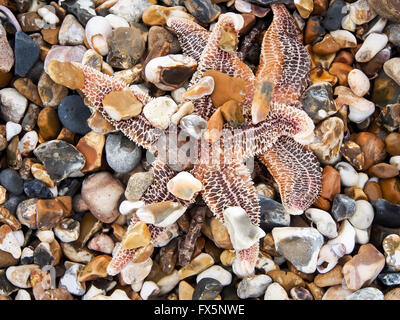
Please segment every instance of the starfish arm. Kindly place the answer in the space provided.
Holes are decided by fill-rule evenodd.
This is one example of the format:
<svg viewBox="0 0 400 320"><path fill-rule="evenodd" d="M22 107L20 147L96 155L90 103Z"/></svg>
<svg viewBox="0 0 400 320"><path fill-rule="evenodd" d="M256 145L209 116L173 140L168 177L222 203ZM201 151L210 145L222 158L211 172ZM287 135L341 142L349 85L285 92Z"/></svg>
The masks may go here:
<svg viewBox="0 0 400 320"><path fill-rule="evenodd" d="M183 54L189 56L193 58L199 62L201 54L206 46L209 36L209 31L208 31L195 22L184 18L176 17L172 17L167 20L167 26L173 30L177 37L183 52Z"/></svg>
<svg viewBox="0 0 400 320"><path fill-rule="evenodd" d="M279 186L282 202L286 210L292 214L300 214L310 206L319 196L321 189L321 167L315 155L304 146L296 142L291 137L281 136L270 149L258 156L261 161L265 164Z"/></svg>
<svg viewBox="0 0 400 320"><path fill-rule="evenodd" d="M232 163L228 165L197 165L193 170L194 176L202 182L204 187L202 193L204 201L216 217L224 224L223 211L229 207L239 206L245 210L252 224L258 226L260 222L259 219L259 213L260 209L257 194L249 171L244 164L238 163ZM259 248L259 244L257 243L251 247L237 252L239 260L239 270L242 275L249 275L253 273L258 256Z"/></svg>
<svg viewBox="0 0 400 320"><path fill-rule="evenodd" d="M160 129L153 127L147 119L142 114L130 119L117 121L111 118L103 108L102 100L109 92L120 90L128 86L123 82L115 79L92 68L76 63L73 64L82 70L84 77L84 84L82 91L89 102L95 109L101 113L104 118L118 130L122 131L126 136L136 143L147 148L152 149L152 144L161 136L162 132ZM143 90L136 86L130 86L129 88L140 102L144 105L151 101L152 98Z"/></svg>
<svg viewBox="0 0 400 320"><path fill-rule="evenodd" d="M154 181L142 197L141 199L145 204L149 204L157 202L167 201L169 200L179 202L187 207L190 202L179 199L167 191L167 184L170 179L176 175L176 172L169 167L169 166L158 159L156 159L152 169L154 177ZM133 258L137 249L127 249L119 246L108 268L108 274L113 275L118 274L126 264L130 262ZM153 225L148 225L151 235L151 242L155 247L166 242L171 239L171 232L174 226L165 228L157 227ZM134 214L130 222L128 229L128 231L135 226L135 225L139 220L135 214Z"/></svg>
<svg viewBox="0 0 400 320"><path fill-rule="evenodd" d="M256 87L253 102L252 111L255 118L255 123L263 120L268 113L272 103L285 104L291 104L299 98L307 86L311 63L309 55L301 41L300 34L291 16L286 8L283 4L276 4L271 5L274 15L273 21L264 36L262 44L259 68L256 75Z"/></svg>

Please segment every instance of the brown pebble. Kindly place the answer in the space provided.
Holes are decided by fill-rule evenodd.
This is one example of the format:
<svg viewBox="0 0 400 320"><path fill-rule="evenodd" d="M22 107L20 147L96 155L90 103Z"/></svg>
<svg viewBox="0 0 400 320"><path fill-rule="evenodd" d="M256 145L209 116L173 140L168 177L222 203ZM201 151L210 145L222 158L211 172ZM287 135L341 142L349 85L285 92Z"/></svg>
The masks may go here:
<svg viewBox="0 0 400 320"><path fill-rule="evenodd" d="M319 286L320 287L328 287L341 284L343 280L342 268L339 264L333 268L333 269L326 273L320 274L317 275L314 280L315 285Z"/></svg>
<svg viewBox="0 0 400 320"><path fill-rule="evenodd" d="M51 140L56 138L62 127L58 117L57 112L54 108L50 107L44 107L40 112L38 118L37 124L39 128L39 133L40 137L46 141Z"/></svg>
<svg viewBox="0 0 400 320"><path fill-rule="evenodd" d="M370 202L371 201L375 201L379 199L379 198L383 198L383 196L381 188L379 184L380 183L378 183L374 181L368 181L364 188L364 192L367 196Z"/></svg>
<svg viewBox="0 0 400 320"><path fill-rule="evenodd" d="M348 65L352 65L354 58L352 54L349 51L343 50L339 52L338 53L335 58L334 61L335 62L343 63Z"/></svg>
<svg viewBox="0 0 400 320"><path fill-rule="evenodd" d="M386 150L390 155L395 156L400 155L400 133L396 132L392 132L387 136L385 140Z"/></svg>
<svg viewBox="0 0 400 320"><path fill-rule="evenodd" d="M42 106L42 102L38 92L38 90L37 86L33 83L31 79L27 78L20 78L16 80L15 80L13 84L16 89L24 96L29 100L37 105Z"/></svg>
<svg viewBox="0 0 400 320"><path fill-rule="evenodd" d="M333 62L329 70L329 73L336 76L338 78L339 84L340 85L348 85L347 79L348 75L349 72L353 70L353 67L350 65L344 63L338 62Z"/></svg>
<svg viewBox="0 0 400 320"><path fill-rule="evenodd" d="M331 166L328 165L324 167L322 174L322 184L321 197L322 197L331 201L333 201L334 198L336 194L339 194L341 190L341 186L340 173L335 169Z"/></svg>
<svg viewBox="0 0 400 320"><path fill-rule="evenodd" d="M368 169L368 175L373 177L377 177L383 179L392 178L398 175L399 174L399 170L394 166L387 163L379 163L374 165Z"/></svg>
<svg viewBox="0 0 400 320"><path fill-rule="evenodd" d="M49 29L43 29L42 28L41 33L43 37L43 40L47 42L52 45L57 45L58 43L58 35L60 30L60 26L56 26L55 28Z"/></svg>
<svg viewBox="0 0 400 320"><path fill-rule="evenodd" d="M76 146L77 149L82 153L86 160L85 165L81 170L83 172L89 172L94 171L100 168L102 164L102 158L103 150L105 143L105 136L97 133L93 131L91 131L81 138Z"/></svg>
<svg viewBox="0 0 400 320"><path fill-rule="evenodd" d="M364 192L363 189L356 187L348 187L344 189L344 193L349 197L355 200L364 200L368 201L368 197L367 196Z"/></svg>
<svg viewBox="0 0 400 320"><path fill-rule="evenodd" d="M352 140L360 146L362 151L364 155L364 164L361 170L366 170L370 168L374 164L378 163L384 160L386 156L386 151L385 146L383 141L375 135L369 132L362 132L351 136L351 140Z"/></svg>
<svg viewBox="0 0 400 320"><path fill-rule="evenodd" d="M101 255L97 256L93 259L86 265L84 269L79 272L78 279L81 282L83 282L99 278L104 278L108 275L107 273L107 269L108 265L111 261L112 257L107 255Z"/></svg>
<svg viewBox="0 0 400 320"><path fill-rule="evenodd" d="M380 180L380 184L383 196L383 198L390 202L394 204L400 204L400 182L399 178L395 177L397 178L382 179Z"/></svg>
<svg viewBox="0 0 400 320"><path fill-rule="evenodd" d="M305 287L305 283L301 277L300 277L294 273L289 271L277 270L273 270L267 273L267 275L271 277L274 281L278 283L288 292L293 288L298 286Z"/></svg>

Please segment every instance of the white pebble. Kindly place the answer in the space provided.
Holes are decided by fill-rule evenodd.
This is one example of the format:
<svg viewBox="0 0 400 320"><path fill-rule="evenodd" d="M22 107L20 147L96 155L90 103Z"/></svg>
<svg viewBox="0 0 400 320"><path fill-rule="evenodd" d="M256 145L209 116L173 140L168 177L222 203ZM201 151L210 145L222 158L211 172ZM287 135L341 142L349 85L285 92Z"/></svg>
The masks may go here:
<svg viewBox="0 0 400 320"><path fill-rule="evenodd" d="M373 33L366 38L364 42L360 48L357 52L355 56L356 61L359 62L364 63L369 61L380 51L385 47L388 41L388 38L385 34Z"/></svg>
<svg viewBox="0 0 400 320"><path fill-rule="evenodd" d="M370 230L368 229L362 229L354 228L356 233L355 239L356 243L361 245L366 244L369 242L370 236Z"/></svg>
<svg viewBox="0 0 400 320"><path fill-rule="evenodd" d="M338 236L336 238L332 239L327 242L328 245L339 244L343 244L345 249L345 254L349 254L353 251L355 244L355 230L351 223L347 220L344 220L341 225L338 232Z"/></svg>
<svg viewBox="0 0 400 320"><path fill-rule="evenodd" d="M98 288L93 285L91 285L91 286L84 296L83 295L82 300L89 300L94 297L98 295L105 295L105 290L101 289Z"/></svg>
<svg viewBox="0 0 400 320"><path fill-rule="evenodd" d="M345 48L353 48L357 46L357 40L355 36L350 32L346 30L338 30L330 32L330 34L334 39L341 47L342 49Z"/></svg>
<svg viewBox="0 0 400 320"><path fill-rule="evenodd" d="M122 215L126 215L133 212L135 210L145 206L145 203L142 201L133 201L126 200L122 201L119 207L119 211Z"/></svg>
<svg viewBox="0 0 400 320"><path fill-rule="evenodd" d="M330 239L334 238L338 235L337 230L336 224L331 215L327 212L319 209L314 208L310 208L305 211L305 213L306 217L316 224L317 230L323 235Z"/></svg>
<svg viewBox="0 0 400 320"><path fill-rule="evenodd" d="M8 281L9 281L15 286L19 288L25 288L23 289L31 288L32 286L30 281L30 277L31 271L35 269L39 269L39 266L34 264L28 264L30 265L25 265L15 266L9 267L6 271L6 277Z"/></svg>
<svg viewBox="0 0 400 320"><path fill-rule="evenodd" d="M364 200L357 200L356 203L356 209L354 214L349 220L354 227L360 229L366 229L371 225L374 218L374 210L372 206L368 201Z"/></svg>
<svg viewBox="0 0 400 320"><path fill-rule="evenodd" d="M6 137L7 141L10 141L12 138L20 133L22 129L22 127L20 124L9 121L6 124Z"/></svg>
<svg viewBox="0 0 400 320"><path fill-rule="evenodd" d="M363 97L370 89L370 82L367 76L361 70L357 69L354 69L348 73L348 83L350 88L353 92L355 94L360 97Z"/></svg>
<svg viewBox="0 0 400 320"><path fill-rule="evenodd" d="M48 24L52 24L53 25L58 23L59 21L59 19L55 13L51 12L48 8L44 7L40 8L37 12Z"/></svg>
<svg viewBox="0 0 400 320"><path fill-rule="evenodd" d="M37 231L36 235L39 239L40 241L50 243L54 241L54 232L51 230L40 230L38 231Z"/></svg>
<svg viewBox="0 0 400 320"><path fill-rule="evenodd" d="M368 181L369 178L367 174L362 172L361 172L359 173L358 174L358 180L356 186L357 187L361 188L362 189L363 189L365 185Z"/></svg>
<svg viewBox="0 0 400 320"><path fill-rule="evenodd" d="M400 155L396 156L392 156L389 161L391 165L392 165L396 166L400 171Z"/></svg>
<svg viewBox="0 0 400 320"><path fill-rule="evenodd" d="M196 282L198 283L201 279L206 278L212 278L217 280L222 284L220 285L226 286L230 284L232 280L232 275L231 273L220 266L216 265L214 265L197 275Z"/></svg>
<svg viewBox="0 0 400 320"><path fill-rule="evenodd" d="M264 294L269 284L271 284L272 280L269 276L260 274L261 275L257 275L244 278L239 284L237 290L237 294L241 299L254 298L258 297Z"/></svg>
<svg viewBox="0 0 400 320"><path fill-rule="evenodd" d="M145 281L140 292L140 296L141 296L143 300L147 300L150 296L154 296L159 294L160 289L157 285L157 284L152 281Z"/></svg>
<svg viewBox="0 0 400 320"><path fill-rule="evenodd" d="M114 14L109 14L105 17L113 29L116 29L122 27L129 27L129 23L123 18Z"/></svg>
<svg viewBox="0 0 400 320"><path fill-rule="evenodd" d="M289 298L287 293L285 290L279 283L275 282L271 284L270 284L266 290L266 292L265 290L264 300L289 300Z"/></svg>
<svg viewBox="0 0 400 320"><path fill-rule="evenodd" d="M348 187L356 186L358 182L359 177L357 172L356 171L349 163L345 162L338 162L340 163L336 164L335 168L339 171L341 179L341 182L343 186Z"/></svg>
<svg viewBox="0 0 400 320"><path fill-rule="evenodd" d="M143 109L143 114L150 123L154 126L161 129L167 129L169 125L171 120L171 116L177 111L178 107L174 100L167 96L163 96L155 99L146 104Z"/></svg>
<svg viewBox="0 0 400 320"><path fill-rule="evenodd" d="M159 295L163 295L168 293L174 289L179 282L180 281L179 278L178 272L179 271L175 270L170 274L161 278L157 283L157 285L160 289Z"/></svg>
<svg viewBox="0 0 400 320"><path fill-rule="evenodd" d="M15 295L15 300L32 300L30 295L29 292L23 289L19 289L16 296Z"/></svg>
<svg viewBox="0 0 400 320"><path fill-rule="evenodd" d="M61 278L60 281L60 286L61 286L65 287L68 291L70 293L77 296L81 296L85 294L86 289L85 285L78 281L78 275L79 271L83 269L85 265L81 264L75 263L70 267L69 267Z"/></svg>
<svg viewBox="0 0 400 320"><path fill-rule="evenodd" d="M24 134L24 135L19 142L18 146L19 150L22 155L27 155L36 148L37 145L39 140L38 135L36 131L32 130Z"/></svg>

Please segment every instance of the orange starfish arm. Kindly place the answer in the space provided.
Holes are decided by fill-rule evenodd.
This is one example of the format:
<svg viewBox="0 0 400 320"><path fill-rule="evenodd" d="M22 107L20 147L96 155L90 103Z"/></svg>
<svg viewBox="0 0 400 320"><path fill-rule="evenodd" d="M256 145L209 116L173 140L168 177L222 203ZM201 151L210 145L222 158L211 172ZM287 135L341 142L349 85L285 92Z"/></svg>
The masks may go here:
<svg viewBox="0 0 400 320"><path fill-rule="evenodd" d="M101 113L104 118L118 130L122 131L126 136L136 143L152 150L152 144L161 136L162 132L159 128L154 128L144 116L140 115L130 119L117 121L111 118L103 108L102 101L106 94L110 93L112 91L120 90L125 87L129 87L125 83L87 66L81 64L75 63L73 64L82 70L84 77L84 84L82 91L92 106ZM136 86L130 86L130 88L138 100L144 105L152 99L147 93Z"/></svg>
<svg viewBox="0 0 400 320"><path fill-rule="evenodd" d="M271 5L274 15L273 21L264 36L261 51L260 62L256 77L256 87L252 107L253 124L264 120L274 104L290 105L299 98L307 86L310 69L310 57L301 40L300 33L286 7L282 4Z"/></svg>
<svg viewBox="0 0 400 320"><path fill-rule="evenodd" d="M321 170L320 165L315 155L309 150L289 137L281 136L272 147L261 155L259 155L259 159L264 163L278 184L282 202L286 210L292 214L300 214L310 206L319 196L321 189Z"/></svg>
<svg viewBox="0 0 400 320"><path fill-rule="evenodd" d="M227 165L197 165L193 170L194 176L202 182L204 187L202 192L202 196L206 204L217 218L224 224L223 211L229 207L239 206L245 210L252 224L259 226L259 212L260 210L258 197L249 172L245 165L238 162ZM255 265L258 257L259 247L258 243L248 249L238 251L239 263L239 267L242 274L251 275L254 271Z"/></svg>

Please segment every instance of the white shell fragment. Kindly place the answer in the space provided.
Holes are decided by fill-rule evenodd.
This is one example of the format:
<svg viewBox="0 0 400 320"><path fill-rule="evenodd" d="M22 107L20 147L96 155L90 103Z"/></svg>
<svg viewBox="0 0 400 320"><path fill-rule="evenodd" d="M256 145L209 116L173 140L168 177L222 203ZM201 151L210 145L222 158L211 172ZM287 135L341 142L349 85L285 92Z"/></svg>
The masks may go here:
<svg viewBox="0 0 400 320"><path fill-rule="evenodd" d="M85 33L87 41L90 47L101 55L103 56L108 54L109 48L108 43L108 39L111 35L112 31L112 27L107 19L101 16L93 16L87 23L85 29Z"/></svg>
<svg viewBox="0 0 400 320"><path fill-rule="evenodd" d="M349 254L353 251L355 244L355 231L351 223L346 220L344 220L341 225L339 229L338 236L335 238L328 241L327 244L343 244L345 248L345 254Z"/></svg>
<svg viewBox="0 0 400 320"><path fill-rule="evenodd" d="M210 95L213 93L215 84L214 79L214 78L210 76L206 76L202 78L198 81L198 82L188 89L184 95L184 97L190 100L195 100L205 96Z"/></svg>
<svg viewBox="0 0 400 320"><path fill-rule="evenodd" d="M167 183L167 188L169 192L178 198L186 200L191 200L197 192L201 191L203 187L201 181L195 178L191 173L184 171L180 172Z"/></svg>
<svg viewBox="0 0 400 320"><path fill-rule="evenodd" d="M337 264L338 261L345 253L346 248L345 248L344 244L340 243L335 243L337 244L325 244L320 250L317 262L317 269L319 273L326 273L333 269Z"/></svg>
<svg viewBox="0 0 400 320"><path fill-rule="evenodd" d="M228 230L232 244L235 250L242 250L250 248L254 244L259 241L260 238L266 235L264 231L259 227L254 225L250 220L245 210L240 207L230 207L224 210L223 215L226 223L224 223Z"/></svg>
<svg viewBox="0 0 400 320"><path fill-rule="evenodd" d="M136 216L142 221L146 223L152 224L158 227L166 227L171 225L186 211L186 207L185 207L179 203L171 201L164 201L150 204L140 208L136 212Z"/></svg>
<svg viewBox="0 0 400 320"><path fill-rule="evenodd" d="M138 209L145 206L145 205L144 201L133 201L126 200L122 201L119 207L119 211L122 215L126 215L133 212Z"/></svg>

